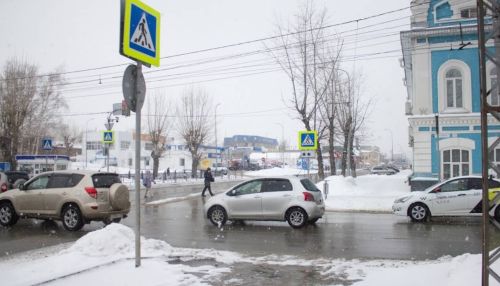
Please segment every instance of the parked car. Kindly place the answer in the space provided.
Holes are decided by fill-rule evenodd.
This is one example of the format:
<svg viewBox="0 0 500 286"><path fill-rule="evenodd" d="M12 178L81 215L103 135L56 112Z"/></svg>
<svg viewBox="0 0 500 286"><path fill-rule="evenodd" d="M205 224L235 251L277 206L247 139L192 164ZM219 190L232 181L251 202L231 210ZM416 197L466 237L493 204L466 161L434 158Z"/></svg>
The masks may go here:
<svg viewBox="0 0 500 286"><path fill-rule="evenodd" d="M213 163L211 169L213 174L216 175L227 175L228 173L228 168L224 166L223 165L223 164L219 162L220 163Z"/></svg>
<svg viewBox="0 0 500 286"><path fill-rule="evenodd" d="M37 175L25 183L20 185L18 189L11 190L0 194L0 226L12 226L21 218L32 218L61 220L64 228L70 231L76 231L82 228L84 224L94 221L102 221L106 223L117 222L126 217L130 209L129 194L128 188L120 182L119 176L114 173L83 171L59 171L55 172L48 172Z"/></svg>
<svg viewBox="0 0 500 286"><path fill-rule="evenodd" d="M240 184L221 194L216 195L205 202L205 213L207 217L213 224L218 226L223 225L229 220L260 220L287 221L292 228L299 228L304 226L308 223L314 223L323 216L325 209L324 201L320 190L308 178L288 177L278 177L274 178L264 178L248 180Z"/></svg>
<svg viewBox="0 0 500 286"><path fill-rule="evenodd" d="M4 173L7 175L8 183L8 188L11 189L18 188L18 186L22 183L24 183L30 179L29 175L27 172L21 171L8 171Z"/></svg>
<svg viewBox="0 0 500 286"><path fill-rule="evenodd" d="M0 193L2 193L8 190L8 178L6 174L2 172L0 172Z"/></svg>
<svg viewBox="0 0 500 286"><path fill-rule="evenodd" d="M384 166L380 165L382 166L376 166L371 169L371 174L384 175L392 175L396 173L397 173L396 170L393 169L388 167L389 166Z"/></svg>
<svg viewBox="0 0 500 286"><path fill-rule="evenodd" d="M423 222L433 216L460 216L481 215L482 211L482 178L477 176L463 176L449 179L443 182L438 183L430 187L423 191L416 191L395 200L392 209L394 214L404 216L409 216L413 222ZM497 193L500 192L500 181L493 179L489 179L489 199L492 200ZM500 222L500 209L495 204L490 210L490 214L494 216L496 220Z"/></svg>

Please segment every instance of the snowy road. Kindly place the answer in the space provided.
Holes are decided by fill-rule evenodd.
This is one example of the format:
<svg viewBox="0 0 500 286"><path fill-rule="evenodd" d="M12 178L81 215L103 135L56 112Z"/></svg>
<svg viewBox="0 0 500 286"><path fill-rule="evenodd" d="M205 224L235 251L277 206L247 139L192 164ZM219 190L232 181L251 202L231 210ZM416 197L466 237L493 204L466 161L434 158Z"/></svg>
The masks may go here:
<svg viewBox="0 0 500 286"><path fill-rule="evenodd" d="M472 218L434 219L430 224L415 224L402 217L397 217L390 214L367 213L329 212L317 225L297 230L290 228L285 222L248 222L244 225L228 225L221 229L212 226L203 218L203 203L201 198L196 195L180 201L154 206L143 206L142 236L163 240L176 247L207 248L234 251L251 255L268 255L273 254L294 255L308 259L324 258L352 258L371 259L375 258L394 259L413 259L418 260L433 259L446 255L459 255L465 253L480 253L480 218ZM59 223L28 221L21 221L12 229L0 228L0 257L18 252L61 243L74 241L88 232L102 227L102 223L93 223L84 227L83 231L75 233L65 231ZM122 223L128 226L134 227L133 212ZM500 242L500 232L492 229L492 238ZM197 191L195 186L192 191Z"/></svg>

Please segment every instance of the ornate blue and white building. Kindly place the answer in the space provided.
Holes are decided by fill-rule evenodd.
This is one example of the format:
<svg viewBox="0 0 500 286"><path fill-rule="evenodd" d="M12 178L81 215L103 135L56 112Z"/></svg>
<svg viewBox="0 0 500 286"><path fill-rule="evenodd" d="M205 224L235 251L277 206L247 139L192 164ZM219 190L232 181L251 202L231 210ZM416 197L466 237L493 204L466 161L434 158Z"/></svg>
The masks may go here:
<svg viewBox="0 0 500 286"><path fill-rule="evenodd" d="M407 92L406 112L409 122L409 143L413 150L413 177L431 177L443 179L463 175L480 175L482 166L480 129L480 101L479 60L477 40L477 18L476 1L452 0L412 0L411 30L401 32L401 40L403 56L402 65L404 69ZM488 139L490 146L500 135L500 123L494 117L488 117ZM493 63L487 62L487 80L489 88L497 82L497 72ZM493 91L489 98L490 105L500 105L499 92ZM497 148L490 160L500 164L500 147ZM485 30L491 31L488 19ZM493 41L488 46L493 53Z"/></svg>

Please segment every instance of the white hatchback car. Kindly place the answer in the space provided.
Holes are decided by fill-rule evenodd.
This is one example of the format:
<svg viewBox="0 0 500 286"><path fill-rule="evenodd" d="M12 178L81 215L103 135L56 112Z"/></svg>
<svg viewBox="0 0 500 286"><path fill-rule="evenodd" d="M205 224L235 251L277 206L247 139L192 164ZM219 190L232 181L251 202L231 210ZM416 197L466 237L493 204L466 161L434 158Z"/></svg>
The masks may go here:
<svg viewBox="0 0 500 286"><path fill-rule="evenodd" d="M404 216L409 216L412 221L419 222L425 221L432 216L469 216L480 215L482 212L482 178L478 176L463 176L449 179L443 182L438 183L430 187L423 191L413 192L395 200L392 209L394 214ZM500 181L493 179L489 179L489 200L493 199L498 191L500 193ZM493 205L489 211L497 221L500 221L500 208Z"/></svg>
<svg viewBox="0 0 500 286"><path fill-rule="evenodd" d="M246 181L221 194L219 194L209 199L205 204L205 212L209 220L215 225L220 226L225 224L229 220L261 220L286 221L294 228L299 228L304 226L308 223L314 223L323 216L325 209L324 201L320 190L308 178L288 177L278 177L274 178L263 178Z"/></svg>

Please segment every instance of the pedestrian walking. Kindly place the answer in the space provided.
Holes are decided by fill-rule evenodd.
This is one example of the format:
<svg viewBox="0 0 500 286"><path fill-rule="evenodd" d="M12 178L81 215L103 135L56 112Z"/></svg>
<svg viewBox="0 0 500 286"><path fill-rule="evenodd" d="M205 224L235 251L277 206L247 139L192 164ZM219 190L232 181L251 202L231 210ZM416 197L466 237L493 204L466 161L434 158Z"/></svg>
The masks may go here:
<svg viewBox="0 0 500 286"><path fill-rule="evenodd" d="M152 184L152 175L150 171L151 170L147 170L145 174L144 175L143 182L144 188L145 186L146 190L144 198L147 198L147 196Z"/></svg>
<svg viewBox="0 0 500 286"><path fill-rule="evenodd" d="M202 197L205 197L205 192L208 188L208 190L211 196L213 196L213 194L211 190L211 182L214 182L214 179L212 175L210 167L209 169L208 167L204 174L204 188L202 192Z"/></svg>
<svg viewBox="0 0 500 286"><path fill-rule="evenodd" d="M170 179L170 168L168 167L166 173L167 171L166 176L167 174L167 180Z"/></svg>

